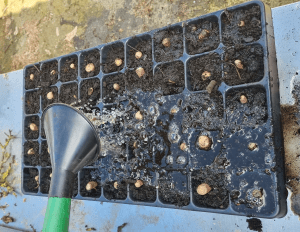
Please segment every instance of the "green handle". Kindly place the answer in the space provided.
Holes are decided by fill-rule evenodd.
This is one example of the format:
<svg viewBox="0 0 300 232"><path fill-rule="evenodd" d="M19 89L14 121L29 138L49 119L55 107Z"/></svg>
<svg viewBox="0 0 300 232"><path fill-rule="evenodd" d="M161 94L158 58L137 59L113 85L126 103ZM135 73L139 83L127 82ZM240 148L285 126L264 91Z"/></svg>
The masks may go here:
<svg viewBox="0 0 300 232"><path fill-rule="evenodd" d="M69 223L70 212L71 200L70 198L66 198L50 197L48 201L48 203L44 221L43 228L42 232L66 232L68 231Z"/></svg>

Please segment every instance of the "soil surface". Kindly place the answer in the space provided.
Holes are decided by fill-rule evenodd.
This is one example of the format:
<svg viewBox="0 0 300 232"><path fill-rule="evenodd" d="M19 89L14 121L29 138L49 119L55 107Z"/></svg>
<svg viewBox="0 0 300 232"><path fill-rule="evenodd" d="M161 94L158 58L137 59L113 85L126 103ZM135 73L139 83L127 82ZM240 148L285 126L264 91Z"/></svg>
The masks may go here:
<svg viewBox="0 0 300 232"><path fill-rule="evenodd" d="M157 32L154 36L154 40L155 58L156 62L161 62L174 60L180 58L183 54L183 30L181 26L175 26L177 27L170 28ZM165 38L169 38L170 40L170 45L169 47L165 47L162 43L162 42Z"/></svg>
<svg viewBox="0 0 300 232"><path fill-rule="evenodd" d="M42 108L43 110L48 106L54 103L57 103L58 101L58 88L54 86L52 87L46 87L41 89L42 101ZM51 92L53 93L53 98L48 100L47 95L50 91Z"/></svg>
<svg viewBox="0 0 300 232"><path fill-rule="evenodd" d="M29 141L24 144L24 161L25 165L35 166L39 165L39 144L40 143L36 142ZM32 155L28 155L28 150L33 148L34 152L34 154Z"/></svg>
<svg viewBox="0 0 300 232"><path fill-rule="evenodd" d="M103 87L103 102L108 103L114 103L117 96L122 96L124 91L125 91L125 83L126 85L124 74L115 74L117 75L105 76L102 83ZM119 85L119 89L118 90L114 89L114 84L118 84Z"/></svg>
<svg viewBox="0 0 300 232"><path fill-rule="evenodd" d="M109 182L105 183L104 188L104 196L109 200L125 200L127 197L127 185L123 180L122 182L118 182L118 189L115 189L114 186L114 182Z"/></svg>
<svg viewBox="0 0 300 232"><path fill-rule="evenodd" d="M78 87L77 83L69 83L71 84L66 84L62 85L60 90L59 101L66 104L70 104L76 102L78 99Z"/></svg>
<svg viewBox="0 0 300 232"><path fill-rule="evenodd" d="M124 47L123 43L118 43L116 44L109 45L106 47L104 47L103 52L103 56L102 60L103 70L104 73L109 73L113 72L120 71L123 69L125 61L124 56ZM116 65L115 62L116 59L120 59L122 60L122 64L119 66Z"/></svg>
<svg viewBox="0 0 300 232"><path fill-rule="evenodd" d="M140 89L144 92L149 92L153 91L153 72L152 68L150 69L143 69L145 70L145 74L141 77L140 77L137 75L135 70L129 70L129 69L125 71L125 77L126 83L125 81L126 88L127 90L132 91L137 91L135 90Z"/></svg>
<svg viewBox="0 0 300 232"><path fill-rule="evenodd" d="M30 67L26 69L25 80L25 89L32 89L37 88L40 84L40 67L39 65L35 65L35 67ZM32 74L34 75L34 79L32 81L30 78L30 74Z"/></svg>
<svg viewBox="0 0 300 232"><path fill-rule="evenodd" d="M192 176L193 200L195 204L200 207L215 208L226 209L229 205L229 193L227 189L227 182L225 174L217 170L207 167L209 168L203 168L202 170L194 172ZM208 184L211 187L211 191L204 195L199 195L197 192L197 187L204 183Z"/></svg>
<svg viewBox="0 0 300 232"><path fill-rule="evenodd" d="M58 63L57 61L53 61L51 62L43 63L42 67L41 68L41 86L44 87L45 87L56 84L58 80Z"/></svg>
<svg viewBox="0 0 300 232"><path fill-rule="evenodd" d="M27 92L25 95L25 110L26 114L34 114L39 113L40 107L40 96L39 91L34 91L30 92Z"/></svg>
<svg viewBox="0 0 300 232"><path fill-rule="evenodd" d="M264 74L263 48L259 45L247 46L240 45L226 49L225 53L224 62L224 75L225 83L231 86L243 84L248 83L258 82L263 78ZM243 69L240 69L235 66L235 60L241 60L243 67Z"/></svg>
<svg viewBox="0 0 300 232"><path fill-rule="evenodd" d="M97 78L92 78L94 79L84 80L82 81L80 89L80 98L82 102L82 104L84 104L88 102L92 105L95 105L99 99L100 97L100 80ZM88 92L92 90L91 89L90 88L94 89L90 92L90 96Z"/></svg>
<svg viewBox="0 0 300 232"><path fill-rule="evenodd" d="M30 124L32 123L36 124L37 127L39 127L39 117L37 116L29 116L31 117L26 117L25 120L25 129L24 127L25 137L27 139L38 139L39 135L39 130L35 131L32 131L29 127Z"/></svg>
<svg viewBox="0 0 300 232"><path fill-rule="evenodd" d="M131 184L130 187L130 197L135 201L153 202L156 200L156 188L152 186L148 186L144 185L139 188L136 188L134 184Z"/></svg>
<svg viewBox="0 0 300 232"><path fill-rule="evenodd" d="M72 56L68 58L67 58L62 61L63 65L61 66L60 79L61 82L65 82L72 81L77 79L78 69L78 60L77 56ZM74 64L75 67L73 68L70 67L71 64Z"/></svg>
<svg viewBox="0 0 300 232"><path fill-rule="evenodd" d="M85 53L83 53L83 64L80 68L81 78L93 77L99 74L100 70L100 51L96 49L89 51ZM87 73L85 69L88 64L90 64L91 63L94 64L94 71L88 72Z"/></svg>
<svg viewBox="0 0 300 232"><path fill-rule="evenodd" d="M222 35L223 43L227 46L231 46L236 44L247 43L253 42L259 40L262 34L261 19L261 13L259 5L255 5L250 8L246 9L247 8L230 11L226 11L222 16ZM245 26L239 26L242 20L244 22Z"/></svg>
<svg viewBox="0 0 300 232"><path fill-rule="evenodd" d="M128 50L127 59L127 67L129 68L133 68L142 67L146 70L151 70L153 65L152 60L152 40L150 36L148 37L136 37L130 40L127 44L127 52ZM142 57L138 59L134 56L138 51L142 53Z"/></svg>
<svg viewBox="0 0 300 232"><path fill-rule="evenodd" d="M27 191L37 193L38 191L38 183L35 179L35 177L39 175L38 170L34 168L24 169L24 181L26 184L27 189L24 190Z"/></svg>
<svg viewBox="0 0 300 232"><path fill-rule="evenodd" d="M217 90L222 81L222 62L220 56L216 53L211 53L207 55L206 55L193 59L191 59L188 63L188 73L190 77L190 90L192 91L196 91L205 90L212 80L216 81L217 83L214 88L214 90ZM209 72L211 76L207 77L202 77L203 72Z"/></svg>
<svg viewBox="0 0 300 232"><path fill-rule="evenodd" d="M219 46L219 30L218 19L215 17L208 17L210 18L206 18L199 20L191 22L189 24L186 28L186 35L187 53L191 55L197 54L205 52L214 50L215 49ZM199 39L199 34L204 30L208 30L208 35L203 38L204 39Z"/></svg>
<svg viewBox="0 0 300 232"><path fill-rule="evenodd" d="M97 180L93 174L96 170L97 169L84 169L81 171L80 186L80 195L84 197L88 197L99 198L101 195L101 183ZM98 184L96 188L88 191L87 189L86 191L86 186L90 181L94 181L98 183Z"/></svg>
<svg viewBox="0 0 300 232"><path fill-rule="evenodd" d="M44 172L41 175L40 189L41 193L46 194L50 193L49 192L51 181L51 179L50 174L52 173L52 169L43 169Z"/></svg>
<svg viewBox="0 0 300 232"><path fill-rule="evenodd" d="M163 93L163 95L172 95L177 94L183 92L185 85L184 70L184 66L182 62L180 61L160 65L156 67L154 78L154 83L153 85L154 89L161 90Z"/></svg>
<svg viewBox="0 0 300 232"><path fill-rule="evenodd" d="M226 97L226 110L227 118L228 122L234 125L241 125L241 124L249 126L249 127L259 125L265 123L268 117L268 111L266 103L266 95L265 90L255 87L257 88L240 89L234 90L229 92ZM240 101L241 94L247 97L247 103L243 104Z"/></svg>
<svg viewBox="0 0 300 232"><path fill-rule="evenodd" d="M51 166L51 162L50 155L48 152L48 148L47 143L46 141L43 141L41 147L42 145L41 150L40 159L40 163L42 167Z"/></svg>

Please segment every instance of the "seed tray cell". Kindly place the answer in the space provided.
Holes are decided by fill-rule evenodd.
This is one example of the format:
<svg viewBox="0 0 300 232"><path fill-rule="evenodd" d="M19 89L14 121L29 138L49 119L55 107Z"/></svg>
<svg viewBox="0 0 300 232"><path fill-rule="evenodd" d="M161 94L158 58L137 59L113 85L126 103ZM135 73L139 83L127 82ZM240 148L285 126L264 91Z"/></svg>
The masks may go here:
<svg viewBox="0 0 300 232"><path fill-rule="evenodd" d="M22 186L24 194L47 196L50 183L51 164L41 118L43 109L54 102L62 102L76 107L84 113L95 126L100 138L102 147L101 156L98 160L80 170L74 184L74 199L91 200L161 207L268 218L281 217L286 214L286 200L280 119L280 111L275 49L270 8L259 1L253 1L148 32L139 35L64 56L27 66L24 70L24 87L23 138L24 152L22 166ZM98 184L90 190L86 189L87 184L93 180ZM35 123L38 128L37 132L30 130L29 123ZM27 153L32 147L37 155L30 157ZM53 98L49 100L46 95L53 92ZM30 80L30 74L38 78ZM143 68L142 72L137 72L139 67ZM39 176L38 182L34 179Z"/></svg>

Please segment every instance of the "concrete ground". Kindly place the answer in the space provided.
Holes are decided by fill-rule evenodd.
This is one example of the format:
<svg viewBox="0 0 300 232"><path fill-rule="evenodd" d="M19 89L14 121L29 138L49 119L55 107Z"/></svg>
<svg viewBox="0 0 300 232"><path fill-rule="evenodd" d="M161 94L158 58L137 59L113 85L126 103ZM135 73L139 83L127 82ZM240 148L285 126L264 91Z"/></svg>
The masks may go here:
<svg viewBox="0 0 300 232"><path fill-rule="evenodd" d="M60 0L2 0L0 3L0 73L5 73L15 70L22 69L25 65L66 54L123 38L198 16L202 15L241 3L247 1L243 0L153 0ZM272 7L283 5L298 1L296 0L263 0Z"/></svg>

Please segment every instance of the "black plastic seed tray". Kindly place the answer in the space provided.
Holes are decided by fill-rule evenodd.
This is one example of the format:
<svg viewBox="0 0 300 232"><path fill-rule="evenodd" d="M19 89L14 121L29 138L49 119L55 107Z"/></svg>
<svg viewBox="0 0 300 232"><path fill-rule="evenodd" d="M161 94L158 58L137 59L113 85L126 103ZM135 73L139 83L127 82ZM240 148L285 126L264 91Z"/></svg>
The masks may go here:
<svg viewBox="0 0 300 232"><path fill-rule="evenodd" d="M271 218L284 216L286 212L286 203L278 83L271 10L260 1L253 1L135 36L24 67L24 92L22 185L23 193L38 196L47 196L51 178L51 164L41 120L42 111L50 104L56 102L79 105L99 130L102 146L102 158L90 166L84 168L79 172L74 189L74 199L103 201L230 214ZM99 185L91 191L85 190L86 183L93 180ZM201 184L207 184L206 191L211 190L203 196L196 191ZM135 72L138 67L143 67L145 73L140 79ZM198 144L201 138L207 138L208 147L203 148ZM161 42L166 38L170 38L171 47L165 47ZM139 188L134 185L137 179L143 180L143 186ZM135 51L142 51L142 59L135 59ZM94 63L93 71L86 72L88 63ZM119 67L114 64L116 57L123 61ZM138 110L143 116L142 120L134 118ZM36 125L36 132L30 129L31 122ZM114 82L119 84L118 91L113 88ZM207 90L213 79L216 85ZM242 68L238 67L236 60L241 60ZM32 147L31 154L27 154ZM38 182L34 179L39 176Z"/></svg>

